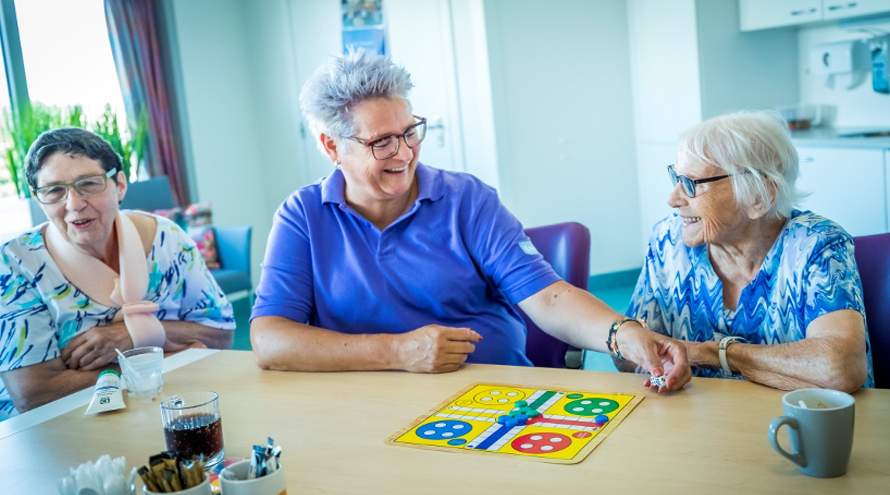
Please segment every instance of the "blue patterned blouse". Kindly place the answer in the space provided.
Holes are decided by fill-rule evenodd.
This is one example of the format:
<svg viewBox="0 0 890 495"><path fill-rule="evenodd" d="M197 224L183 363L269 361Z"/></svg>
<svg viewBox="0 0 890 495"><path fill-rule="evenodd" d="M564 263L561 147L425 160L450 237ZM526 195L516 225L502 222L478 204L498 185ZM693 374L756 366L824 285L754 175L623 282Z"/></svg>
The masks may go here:
<svg viewBox="0 0 890 495"><path fill-rule="evenodd" d="M92 300L66 280L47 250L41 230L41 225L0 246L0 373L54 359L75 336L96 326L111 322L118 310ZM146 299L159 304L158 318L162 320L183 320L230 331L235 327L231 305L210 273L192 240L174 222L156 216L157 230L148 256L149 282ZM0 381L0 422L16 413L6 387Z"/></svg>
<svg viewBox="0 0 890 495"><path fill-rule="evenodd" d="M626 315L646 320L651 329L674 338L691 341L711 341L730 335L740 336L755 344L781 344L805 339L809 323L824 314L838 310L851 309L865 315L860 277L855 260L853 242L849 234L833 222L808 211L794 210L768 254L755 278L741 293L737 308L733 311L724 308L721 282L710 262L706 245L689 248L682 242L682 220L675 213L655 225L642 271ZM724 377L722 370L702 367L693 370L697 376ZM871 352L867 349L868 378L865 386L873 386Z"/></svg>

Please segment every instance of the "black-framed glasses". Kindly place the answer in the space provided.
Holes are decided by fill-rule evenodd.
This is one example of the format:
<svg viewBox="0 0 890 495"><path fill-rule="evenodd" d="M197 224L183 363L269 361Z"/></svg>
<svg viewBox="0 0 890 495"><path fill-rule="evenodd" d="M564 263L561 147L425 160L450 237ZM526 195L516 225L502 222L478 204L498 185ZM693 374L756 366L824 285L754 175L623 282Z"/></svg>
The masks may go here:
<svg viewBox="0 0 890 495"><path fill-rule="evenodd" d="M402 139L412 149L421 143L425 137L427 124L426 118L413 115L418 121L410 126L401 134L393 134L381 137L370 141L353 136L349 138L370 148L373 157L378 160L384 160L394 157L399 151Z"/></svg>
<svg viewBox="0 0 890 495"><path fill-rule="evenodd" d="M107 172L102 174L81 177L74 181L69 183L56 183L34 189L34 195L39 202L46 205L55 204L66 200L69 194L69 189L74 188L78 194L83 197L93 196L104 192L107 188L108 180L117 174L117 169L113 168Z"/></svg>
<svg viewBox="0 0 890 495"><path fill-rule="evenodd" d="M669 164L667 168L673 187L679 182L682 186L684 193L690 198L694 198L696 195L696 185L718 181L727 178L732 177L732 174L723 175L697 179L693 179L686 176L677 174L674 168L674 164Z"/></svg>

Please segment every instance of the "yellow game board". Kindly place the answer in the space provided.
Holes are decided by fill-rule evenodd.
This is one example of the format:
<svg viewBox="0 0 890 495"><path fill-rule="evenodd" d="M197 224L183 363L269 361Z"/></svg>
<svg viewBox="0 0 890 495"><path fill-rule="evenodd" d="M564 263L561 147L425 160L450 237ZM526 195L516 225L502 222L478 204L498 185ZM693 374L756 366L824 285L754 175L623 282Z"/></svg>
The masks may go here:
<svg viewBox="0 0 890 495"><path fill-rule="evenodd" d="M387 443L411 447L494 454L507 454L546 462L574 464L581 461L627 416L644 397L625 394L611 394L554 388L540 389L499 384L477 384L471 386L440 406L431 414L420 418L408 428L390 437Z"/></svg>

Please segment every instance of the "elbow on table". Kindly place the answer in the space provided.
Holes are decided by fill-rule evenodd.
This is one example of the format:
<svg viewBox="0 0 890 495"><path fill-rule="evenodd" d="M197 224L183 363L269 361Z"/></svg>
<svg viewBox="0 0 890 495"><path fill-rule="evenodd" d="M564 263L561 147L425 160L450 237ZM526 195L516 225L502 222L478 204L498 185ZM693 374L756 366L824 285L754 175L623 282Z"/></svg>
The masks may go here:
<svg viewBox="0 0 890 495"><path fill-rule="evenodd" d="M14 392L10 389L10 397L16 410L20 413L24 413L51 401L51 399L37 397L36 394L31 394L20 391L18 392Z"/></svg>
<svg viewBox="0 0 890 495"><path fill-rule="evenodd" d="M827 367L829 371L823 379L817 382L819 386L849 393L857 392L865 383L867 379L867 372L866 355L863 350L862 352L837 352L829 357Z"/></svg>
<svg viewBox="0 0 890 495"><path fill-rule="evenodd" d="M259 367L264 370L268 370L272 369L274 364L273 360L273 356L271 351L272 345L269 338L265 334L265 330L254 321L250 327L250 337L251 345L256 362Z"/></svg>

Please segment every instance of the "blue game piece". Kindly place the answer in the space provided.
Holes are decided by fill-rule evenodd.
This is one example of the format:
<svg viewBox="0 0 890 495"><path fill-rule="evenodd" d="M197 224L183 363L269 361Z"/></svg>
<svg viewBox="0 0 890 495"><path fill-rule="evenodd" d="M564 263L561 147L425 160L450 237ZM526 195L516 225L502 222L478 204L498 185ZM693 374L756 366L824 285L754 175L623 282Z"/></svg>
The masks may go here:
<svg viewBox="0 0 890 495"><path fill-rule="evenodd" d="M507 423L511 421L511 417L507 415L502 415L497 418L498 423L503 425L507 425Z"/></svg>
<svg viewBox="0 0 890 495"><path fill-rule="evenodd" d="M594 421L597 423L605 423L609 421L609 419L607 415L602 414L595 416Z"/></svg>

